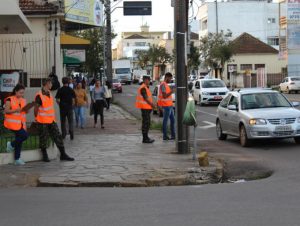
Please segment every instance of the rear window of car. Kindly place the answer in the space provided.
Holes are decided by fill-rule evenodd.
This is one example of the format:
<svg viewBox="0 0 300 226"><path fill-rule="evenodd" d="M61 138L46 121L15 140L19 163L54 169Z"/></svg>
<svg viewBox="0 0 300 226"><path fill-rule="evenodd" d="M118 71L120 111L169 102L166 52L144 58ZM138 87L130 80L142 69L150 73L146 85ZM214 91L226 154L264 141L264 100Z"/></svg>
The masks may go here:
<svg viewBox="0 0 300 226"><path fill-rule="evenodd" d="M300 78L291 78L291 81L300 81Z"/></svg>
<svg viewBox="0 0 300 226"><path fill-rule="evenodd" d="M224 82L220 80L213 80L209 81L201 81L202 87L203 88L217 88L226 87Z"/></svg>

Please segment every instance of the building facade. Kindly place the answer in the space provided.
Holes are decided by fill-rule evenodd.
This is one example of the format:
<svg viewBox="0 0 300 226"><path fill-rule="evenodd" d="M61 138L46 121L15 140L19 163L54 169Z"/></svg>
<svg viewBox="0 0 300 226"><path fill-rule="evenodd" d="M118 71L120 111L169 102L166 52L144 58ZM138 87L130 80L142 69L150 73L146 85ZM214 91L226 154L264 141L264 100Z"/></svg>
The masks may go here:
<svg viewBox="0 0 300 226"><path fill-rule="evenodd" d="M235 1L223 2L215 1L213 2L208 2L204 3L199 7L199 11L197 17L199 21L199 34L200 38L208 34L209 32L214 33L230 30L234 39L243 33L246 32L277 49L279 48L279 18L278 14L279 8L279 4L267 1Z"/></svg>

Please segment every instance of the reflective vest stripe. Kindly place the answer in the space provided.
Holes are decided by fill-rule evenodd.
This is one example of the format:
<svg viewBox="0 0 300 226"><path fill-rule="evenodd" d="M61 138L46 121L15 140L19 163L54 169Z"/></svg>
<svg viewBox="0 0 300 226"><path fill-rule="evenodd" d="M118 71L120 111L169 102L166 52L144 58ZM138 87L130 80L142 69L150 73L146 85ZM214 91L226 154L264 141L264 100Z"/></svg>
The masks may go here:
<svg viewBox="0 0 300 226"><path fill-rule="evenodd" d="M45 108L41 107L38 109L45 111L52 110L54 108L52 107Z"/></svg>
<svg viewBox="0 0 300 226"><path fill-rule="evenodd" d="M55 120L54 101L52 96L50 93L50 97L47 96L42 94L42 91L38 92L35 96L39 96L42 102L41 106L39 107L38 112L36 117L36 121L43 124L49 124L54 122Z"/></svg>
<svg viewBox="0 0 300 226"><path fill-rule="evenodd" d="M43 116L55 116L55 114L54 114L40 113L39 111L38 115Z"/></svg>
<svg viewBox="0 0 300 226"><path fill-rule="evenodd" d="M8 122L17 123L21 123L22 121L23 120L9 119L4 119Z"/></svg>

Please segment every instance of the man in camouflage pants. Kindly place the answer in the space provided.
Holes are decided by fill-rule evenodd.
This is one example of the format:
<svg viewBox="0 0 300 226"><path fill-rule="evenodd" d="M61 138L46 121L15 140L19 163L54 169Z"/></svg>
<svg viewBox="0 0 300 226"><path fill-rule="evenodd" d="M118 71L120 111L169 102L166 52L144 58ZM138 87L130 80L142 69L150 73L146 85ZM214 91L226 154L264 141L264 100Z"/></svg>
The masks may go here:
<svg viewBox="0 0 300 226"><path fill-rule="evenodd" d="M55 121L54 100L50 92L52 85L51 79L46 79L43 83L43 87L41 91L37 93L35 100L36 105L34 111L35 116L38 126L40 146L42 153L44 162L48 162L50 161L48 157L47 150L47 144L49 135L56 145L60 152L60 160L65 161L74 161L74 158L70 157L66 154L62 136L59 131L57 124Z"/></svg>

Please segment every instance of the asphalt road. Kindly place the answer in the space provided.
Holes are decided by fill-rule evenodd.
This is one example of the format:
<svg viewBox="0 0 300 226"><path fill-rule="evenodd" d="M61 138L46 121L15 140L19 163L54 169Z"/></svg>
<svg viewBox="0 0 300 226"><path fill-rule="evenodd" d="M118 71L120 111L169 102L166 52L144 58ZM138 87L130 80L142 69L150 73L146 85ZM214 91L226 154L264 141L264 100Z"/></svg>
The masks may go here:
<svg viewBox="0 0 300 226"><path fill-rule="evenodd" d="M0 189L0 226L14 226L18 225L27 226L97 226L101 225L116 226L151 226L155 225L190 226L198 225L207 226L300 226L300 169L299 164L300 154L299 147L290 141L259 142L251 148L241 148L235 138L224 142L216 141L214 130L209 123L214 123L214 117L216 107L197 107L199 125L197 137L200 146L204 144L218 146L227 154L238 154L242 156L255 156L255 160L260 159L268 164L274 171L273 175L266 179L242 183L238 183L197 186L153 188L45 188L19 189ZM124 86L125 92L115 97L118 102L122 101L134 107L135 86Z"/></svg>

